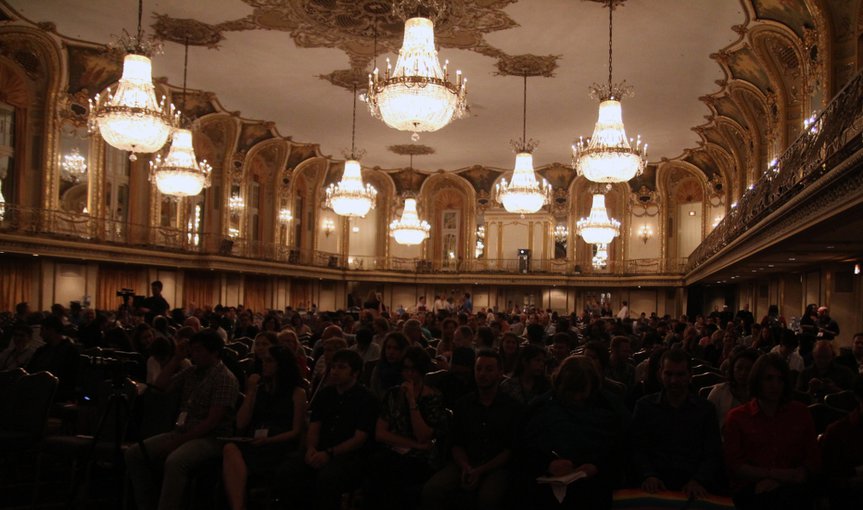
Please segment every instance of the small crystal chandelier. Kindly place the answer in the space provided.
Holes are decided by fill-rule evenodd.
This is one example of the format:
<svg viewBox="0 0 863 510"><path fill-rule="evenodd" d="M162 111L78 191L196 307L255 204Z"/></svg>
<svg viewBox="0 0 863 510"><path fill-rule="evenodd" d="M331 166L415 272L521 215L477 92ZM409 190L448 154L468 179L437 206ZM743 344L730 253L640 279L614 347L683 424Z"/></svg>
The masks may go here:
<svg viewBox="0 0 863 510"><path fill-rule="evenodd" d="M495 198L508 212L520 214L523 219L525 214L535 213L550 201L551 187L545 179L538 181L533 166L532 152L539 143L534 140L527 140L526 135L526 95L527 73L524 78L523 127L523 135L521 139L511 142L517 154L513 173L509 184L504 177L500 183L496 185Z"/></svg>
<svg viewBox="0 0 863 510"><path fill-rule="evenodd" d="M419 137L418 132L432 132L440 129L456 119L463 117L467 113L466 90L466 79L462 77L461 71L457 71L455 83L449 81L447 62L441 68L434 42L434 24L431 18L417 12L422 7L419 0L405 0L393 8L406 19L403 42L394 70L387 59L386 75L381 79L377 66L369 76L368 95L368 104L371 114L394 129L413 132L412 140L417 141ZM426 1L432 4L425 9L439 12L443 8L433 1Z"/></svg>
<svg viewBox="0 0 863 510"><path fill-rule="evenodd" d="M118 149L131 152L129 159L133 161L137 159L136 153L152 153L164 146L177 120L173 105L167 105L165 97L157 101L152 80L152 64L148 55L158 48L152 44L143 40L143 32L141 26L143 0L139 0L137 35L132 36L125 32L115 45L125 48L127 52L124 58L123 73L115 91L108 87L89 102L90 115L88 123L91 132L98 131L103 139L110 145Z"/></svg>
<svg viewBox="0 0 863 510"><path fill-rule="evenodd" d="M415 198L407 197L405 200L404 207L401 218L390 223L390 227L391 235L398 244L407 245L417 245L429 237L430 225L424 220L420 220L417 211L417 202Z"/></svg>
<svg viewBox="0 0 863 510"><path fill-rule="evenodd" d="M293 219L291 210L286 208L282 208L279 212L278 218L280 223L285 224L290 223Z"/></svg>
<svg viewBox="0 0 863 510"><path fill-rule="evenodd" d="M326 196L324 206L332 209L337 215L351 217L365 217L370 210L375 208L377 190L370 184L363 184L361 166L358 160L360 156L355 148L356 118L356 84L354 84L353 95L352 146L344 165L344 171L341 180L337 183L332 183L326 190Z"/></svg>
<svg viewBox="0 0 863 510"><path fill-rule="evenodd" d="M161 194L179 198L198 195L202 190L210 185L211 166L204 160L199 163L194 152L192 134L191 130L183 128L174 130L171 146L165 159L158 154L151 163L151 182L155 183ZM186 38L182 97L183 107L185 107L186 81L188 65L188 38Z"/></svg>
<svg viewBox="0 0 863 510"><path fill-rule="evenodd" d="M244 200L240 195L236 194L236 195L232 194L229 198L228 203L228 207L232 214L237 215L241 212L244 207Z"/></svg>
<svg viewBox="0 0 863 510"><path fill-rule="evenodd" d="M569 231L565 225L560 224L556 225L553 231L553 236L556 243L563 243L567 241L569 235Z"/></svg>
<svg viewBox="0 0 863 510"><path fill-rule="evenodd" d="M607 267L608 259L608 244L597 244L595 254L592 259L592 264L595 269L603 269Z"/></svg>
<svg viewBox="0 0 863 510"><path fill-rule="evenodd" d="M586 243L593 244L609 244L620 232L620 222L612 218L609 218L605 203L605 195L597 193L593 195L592 206L588 217L580 219L577 223L576 232L583 238Z"/></svg>
<svg viewBox="0 0 863 510"><path fill-rule="evenodd" d="M607 85L592 84L591 89L591 97L600 101L599 112L592 137L587 140L581 139L572 145L573 165L579 175L583 175L590 181L601 183L625 182L642 173L647 161L647 144L642 145L640 136L633 140L627 138L622 118L622 109L620 100L631 94L631 88L623 82L619 84L612 83L612 23L615 0L605 0L609 10L609 70Z"/></svg>
<svg viewBox="0 0 863 510"><path fill-rule="evenodd" d="M75 146L70 153L63 156L63 160L61 164L62 174L63 179L76 183L86 180L87 176L87 168L86 159L80 154L79 149Z"/></svg>

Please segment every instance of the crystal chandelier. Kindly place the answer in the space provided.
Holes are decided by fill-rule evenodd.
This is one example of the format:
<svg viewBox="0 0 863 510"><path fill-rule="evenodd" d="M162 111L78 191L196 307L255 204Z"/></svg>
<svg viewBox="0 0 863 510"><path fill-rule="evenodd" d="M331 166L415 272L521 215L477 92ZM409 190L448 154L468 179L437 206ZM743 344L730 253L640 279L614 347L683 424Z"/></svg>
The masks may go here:
<svg viewBox="0 0 863 510"><path fill-rule="evenodd" d="M609 66L608 83L604 85L594 84L591 88L591 97L600 101L598 117L592 137L587 140L581 139L572 145L573 165L579 175L583 175L590 181L601 183L625 182L642 173L647 161L647 144L641 145L640 136L634 140L627 138L622 118L621 98L631 94L631 87L626 86L625 82L618 84L612 84L612 23L615 0L606 0L609 11Z"/></svg>
<svg viewBox="0 0 863 510"><path fill-rule="evenodd" d="M170 149L165 159L158 154L151 163L151 181L155 183L159 191L164 195L176 197L194 196L210 185L211 166L204 160L199 163L194 151L192 133L190 129L175 129ZM188 66L188 39L187 37L185 47L184 72L182 98L185 107L186 85L186 78Z"/></svg>
<svg viewBox="0 0 863 510"><path fill-rule="evenodd" d="M605 196L597 193L593 195L592 206L588 217L580 219L577 223L576 233L583 238L586 243L593 244L609 244L620 232L620 222L609 217L605 204Z"/></svg>
<svg viewBox="0 0 863 510"><path fill-rule="evenodd" d="M538 181L533 166L532 152L539 143L526 138L526 91L527 77L525 73L524 78L523 126L523 135L521 139L511 142L517 153L514 169L510 183L504 178L496 185L495 198L508 212L523 215L537 212L550 201L551 187L545 179Z"/></svg>
<svg viewBox="0 0 863 510"><path fill-rule="evenodd" d="M595 269L603 269L607 267L608 259L608 244L596 244L596 250L595 254L592 259L592 264Z"/></svg>
<svg viewBox="0 0 863 510"><path fill-rule="evenodd" d="M87 169L86 159L80 154L79 149L75 146L70 153L63 156L63 160L61 164L63 178L73 182L79 182L85 180L87 175L86 173Z"/></svg>
<svg viewBox="0 0 863 510"><path fill-rule="evenodd" d="M569 234L568 230L566 226L561 224L562 225L556 225L553 231L553 235L555 242L559 243L563 243L567 241Z"/></svg>
<svg viewBox="0 0 863 510"><path fill-rule="evenodd" d="M350 153L344 165L344 170L341 180L337 183L332 183L326 190L325 207L331 208L337 215L351 217L365 217L370 210L375 208L377 190L370 184L364 184L362 180L361 166L358 160L359 156L355 148L356 118L356 86L354 83L353 95L352 145Z"/></svg>
<svg viewBox="0 0 863 510"><path fill-rule="evenodd" d="M285 224L290 223L293 219L291 210L286 208L280 209L278 218L280 223Z"/></svg>
<svg viewBox="0 0 863 510"><path fill-rule="evenodd" d="M412 139L416 142L419 138L418 132L432 132L440 129L456 119L463 117L467 113L466 90L466 80L462 76L461 71L457 71L455 83L449 81L447 62L441 68L434 42L434 22L428 17L418 15L414 12L405 22L404 37L395 68L391 68L388 58L384 77L380 77L377 67L369 76L368 93L368 104L371 114L394 129L413 132ZM419 3L415 0L407 3Z"/></svg>
<svg viewBox="0 0 863 510"><path fill-rule="evenodd" d="M142 6L143 0L139 0L138 21L138 30L136 36L131 36L127 33L116 43L128 50L124 60L122 76L114 92L109 87L90 101L89 127L92 133L98 131L103 139L110 145L118 149L131 152L129 159L133 161L137 159L136 153L149 153L157 151L165 144L176 122L175 112L173 105L167 105L165 97L157 102L152 81L152 64L147 55L155 48L143 40L143 32L141 28Z"/></svg>
<svg viewBox="0 0 863 510"><path fill-rule="evenodd" d="M417 202L415 198L405 198L404 208L400 219L392 221L390 224L391 235L398 244L407 245L417 245L429 237L430 225L424 220L420 220L417 211Z"/></svg>

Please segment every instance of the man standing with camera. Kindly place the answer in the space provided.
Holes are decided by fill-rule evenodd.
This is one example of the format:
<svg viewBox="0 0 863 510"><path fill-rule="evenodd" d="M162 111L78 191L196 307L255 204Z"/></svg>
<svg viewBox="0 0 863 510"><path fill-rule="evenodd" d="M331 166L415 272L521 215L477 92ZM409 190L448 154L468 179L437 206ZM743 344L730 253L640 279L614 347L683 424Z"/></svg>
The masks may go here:
<svg viewBox="0 0 863 510"><path fill-rule="evenodd" d="M169 304L161 294L163 289L163 285L161 281L157 280L151 283L152 296L148 297L144 300L140 309L145 315L145 319L148 324L152 324L153 318L160 315L165 316L170 308Z"/></svg>
<svg viewBox="0 0 863 510"><path fill-rule="evenodd" d="M188 346L180 344L174 357L162 370L154 384L156 388L169 392L177 392L180 397L180 411L173 431L153 436L127 450L125 457L128 471L133 486L136 505L139 510L184 508L184 493L190 479L201 465L210 460L220 458L223 445L215 438L232 435L233 429L234 408L239 392L237 380L219 359L224 342L215 330L207 329L195 334L189 341ZM164 463L164 471L161 493L153 476L155 465ZM193 366L180 370L186 353L190 355Z"/></svg>

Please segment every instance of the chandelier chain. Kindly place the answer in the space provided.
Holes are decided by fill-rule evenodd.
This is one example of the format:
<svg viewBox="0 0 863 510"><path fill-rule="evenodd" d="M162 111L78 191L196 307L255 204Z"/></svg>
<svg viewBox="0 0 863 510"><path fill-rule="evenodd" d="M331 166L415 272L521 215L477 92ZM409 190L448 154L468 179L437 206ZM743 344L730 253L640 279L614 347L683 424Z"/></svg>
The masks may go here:
<svg viewBox="0 0 863 510"><path fill-rule="evenodd" d="M181 100L181 111L185 113L187 85L188 58L189 52L189 37L186 33L184 45L184 61L183 80L183 84Z"/></svg>
<svg viewBox="0 0 863 510"><path fill-rule="evenodd" d="M137 37L139 44L142 39L143 32L142 29L143 5L143 0L139 0L138 12L137 25Z"/></svg>
<svg viewBox="0 0 863 510"><path fill-rule="evenodd" d="M614 8L612 3L609 3L609 48L608 65L609 69L608 74L608 80L609 90L611 90L612 84L613 56L613 43L612 45L613 37L613 12Z"/></svg>
<svg viewBox="0 0 863 510"><path fill-rule="evenodd" d="M527 144L526 131L526 114L527 108L526 104L527 100L527 72L525 71L523 78L523 135L522 139L525 145Z"/></svg>
<svg viewBox="0 0 863 510"><path fill-rule="evenodd" d="M351 145L351 159L355 159L355 145L356 123L356 113L357 91L356 80L353 84L353 105L352 122Z"/></svg>

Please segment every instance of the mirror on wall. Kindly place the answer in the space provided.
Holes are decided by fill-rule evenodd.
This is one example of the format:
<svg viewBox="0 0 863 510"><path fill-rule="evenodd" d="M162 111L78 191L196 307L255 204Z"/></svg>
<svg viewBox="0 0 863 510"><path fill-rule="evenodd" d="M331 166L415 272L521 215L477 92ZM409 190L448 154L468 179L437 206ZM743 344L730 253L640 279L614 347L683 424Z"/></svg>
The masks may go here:
<svg viewBox="0 0 863 510"><path fill-rule="evenodd" d="M57 167L59 172L59 206L62 211L89 215L88 192L89 175L91 171L90 144L89 134L86 125L80 126L70 122L62 122L60 131Z"/></svg>

